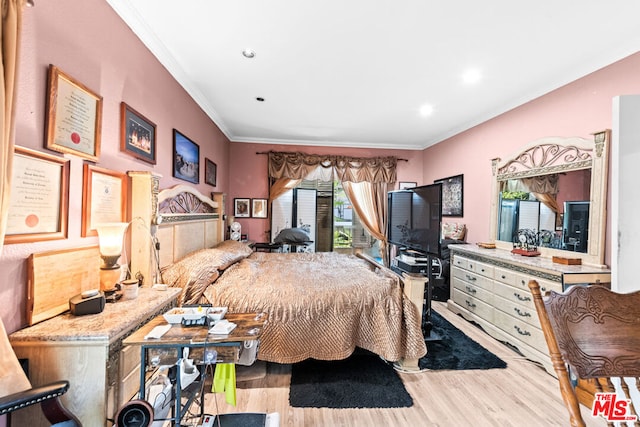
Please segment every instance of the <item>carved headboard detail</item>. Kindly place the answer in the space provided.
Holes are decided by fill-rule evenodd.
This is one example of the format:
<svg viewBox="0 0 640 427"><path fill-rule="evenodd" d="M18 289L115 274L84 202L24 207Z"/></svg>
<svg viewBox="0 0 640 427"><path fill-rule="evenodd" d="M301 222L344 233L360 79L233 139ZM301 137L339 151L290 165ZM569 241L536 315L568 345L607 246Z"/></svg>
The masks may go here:
<svg viewBox="0 0 640 427"><path fill-rule="evenodd" d="M212 218L219 218L218 211L218 203L203 195L193 188L185 185L177 185L159 192L158 199L158 218L162 221L173 221L190 220Z"/></svg>

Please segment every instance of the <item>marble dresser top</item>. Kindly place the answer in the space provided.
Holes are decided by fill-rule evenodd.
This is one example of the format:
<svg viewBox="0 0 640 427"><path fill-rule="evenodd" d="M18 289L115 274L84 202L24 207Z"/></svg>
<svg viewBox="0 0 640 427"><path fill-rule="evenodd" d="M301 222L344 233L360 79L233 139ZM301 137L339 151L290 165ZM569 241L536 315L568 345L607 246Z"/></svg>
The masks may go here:
<svg viewBox="0 0 640 427"><path fill-rule="evenodd" d="M583 265L567 265L554 263L551 258L541 256L529 257L511 253L510 251L502 249L490 249L482 248L476 245L469 244L449 245L450 251L462 255L474 255L484 257L488 257L498 261L517 266L527 267L531 269L559 275L569 273L610 273L610 269L593 266Z"/></svg>
<svg viewBox="0 0 640 427"><path fill-rule="evenodd" d="M42 322L15 332L9 336L11 343L39 341L89 341L112 342L120 337L124 333L131 330L132 325L141 324L158 314L158 310L169 303L181 293L181 288L169 288L165 291L155 290L150 288L140 287L138 298L130 300L120 300L115 303L107 303L103 311L98 314L75 316L67 312Z"/></svg>

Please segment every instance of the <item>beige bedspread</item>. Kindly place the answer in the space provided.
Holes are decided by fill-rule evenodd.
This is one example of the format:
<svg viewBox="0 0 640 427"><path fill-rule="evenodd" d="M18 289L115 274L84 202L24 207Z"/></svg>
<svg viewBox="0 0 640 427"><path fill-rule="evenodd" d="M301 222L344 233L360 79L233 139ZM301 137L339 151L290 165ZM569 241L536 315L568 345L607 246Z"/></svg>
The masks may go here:
<svg viewBox="0 0 640 427"><path fill-rule="evenodd" d="M332 253L255 253L231 266L203 293L213 305L228 306L230 312L266 312L269 316L262 336L258 359L280 363L294 363L309 358L328 360L337 360L347 358L356 347L367 349L390 361L419 358L427 353L416 308L403 294L401 280L387 269L374 267L368 262L355 256Z"/></svg>

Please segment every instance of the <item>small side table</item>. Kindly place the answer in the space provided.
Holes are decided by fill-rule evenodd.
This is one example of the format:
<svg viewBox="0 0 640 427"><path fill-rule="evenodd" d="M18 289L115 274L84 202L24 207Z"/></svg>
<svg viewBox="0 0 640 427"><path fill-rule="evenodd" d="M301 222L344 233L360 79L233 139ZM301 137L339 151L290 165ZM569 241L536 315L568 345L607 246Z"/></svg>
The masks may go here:
<svg viewBox="0 0 640 427"><path fill-rule="evenodd" d="M277 252L281 250L283 245L283 244L279 243L259 242L253 244L253 248L255 252Z"/></svg>

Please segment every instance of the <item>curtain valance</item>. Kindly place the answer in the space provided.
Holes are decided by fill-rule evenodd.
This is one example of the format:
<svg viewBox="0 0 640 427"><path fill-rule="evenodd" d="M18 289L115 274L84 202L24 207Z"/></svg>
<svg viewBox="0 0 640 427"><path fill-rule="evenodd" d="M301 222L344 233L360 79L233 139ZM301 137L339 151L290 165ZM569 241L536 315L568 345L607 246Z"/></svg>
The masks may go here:
<svg viewBox="0 0 640 427"><path fill-rule="evenodd" d="M292 179L307 179L311 176L321 176L328 180L334 179L327 172L335 173L335 179L344 182L394 183L397 178L397 158L393 156L368 158L345 156L308 154L297 152L269 152L268 172L270 178L277 179L285 178Z"/></svg>

